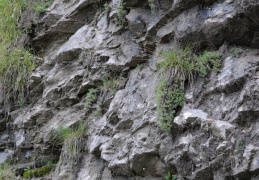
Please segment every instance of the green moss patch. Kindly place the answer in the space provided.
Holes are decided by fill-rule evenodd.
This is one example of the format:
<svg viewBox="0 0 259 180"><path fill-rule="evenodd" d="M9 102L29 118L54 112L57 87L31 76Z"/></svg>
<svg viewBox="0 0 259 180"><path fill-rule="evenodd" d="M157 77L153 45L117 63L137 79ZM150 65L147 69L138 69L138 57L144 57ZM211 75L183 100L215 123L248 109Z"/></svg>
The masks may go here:
<svg viewBox="0 0 259 180"><path fill-rule="evenodd" d="M40 168L34 169L29 170L31 169L24 170L26 171L24 172L23 175L24 178L39 177L43 177L48 175L55 166L53 164L49 164L47 165L46 165Z"/></svg>

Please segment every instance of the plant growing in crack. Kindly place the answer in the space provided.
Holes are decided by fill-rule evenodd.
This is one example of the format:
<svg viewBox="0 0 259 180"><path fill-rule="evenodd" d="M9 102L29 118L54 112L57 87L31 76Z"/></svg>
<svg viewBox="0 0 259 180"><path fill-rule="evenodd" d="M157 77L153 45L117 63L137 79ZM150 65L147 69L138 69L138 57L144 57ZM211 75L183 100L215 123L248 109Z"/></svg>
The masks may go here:
<svg viewBox="0 0 259 180"><path fill-rule="evenodd" d="M151 13L154 14L155 14L156 7L155 2L155 0L148 0L149 5L151 9Z"/></svg>
<svg viewBox="0 0 259 180"><path fill-rule="evenodd" d="M192 50L189 46L184 49L180 49L176 51L171 50L162 52L162 61L157 64L159 69L160 77L161 80L158 84L156 91L156 99L157 105L158 119L161 125L161 129L170 131L173 126L173 120L178 110L183 106L185 97L184 96L184 88L186 82L192 85L195 76L199 76L205 79L208 73L212 68L215 72L220 72L221 62L220 57L222 53L214 51L215 52L206 51L199 55L192 53Z"/></svg>
<svg viewBox="0 0 259 180"><path fill-rule="evenodd" d="M92 88L90 89L89 90L86 96L85 102L85 106L86 108L90 108L93 103L97 100L97 89Z"/></svg>
<svg viewBox="0 0 259 180"><path fill-rule="evenodd" d="M97 105L96 109L93 113L95 114L93 115L99 116L103 115L102 114L103 98L101 97L100 97L97 103Z"/></svg>
<svg viewBox="0 0 259 180"><path fill-rule="evenodd" d="M125 17L127 13L127 12L122 5L119 5L118 7L117 18L119 26L121 29L123 28L126 21Z"/></svg>
<svg viewBox="0 0 259 180"><path fill-rule="evenodd" d="M61 126L57 129L55 130L53 134L58 140L62 142L62 147L61 158L66 160L70 160L71 162L71 166L77 164L78 161L79 163L80 158L85 150L85 139L84 139L86 128L86 124L84 123L80 123L79 125L73 128L74 127L65 127Z"/></svg>
<svg viewBox="0 0 259 180"><path fill-rule="evenodd" d="M101 14L101 10L99 9L98 9L95 14L94 16L91 24L93 25L91 26L96 26L99 18Z"/></svg>
<svg viewBox="0 0 259 180"><path fill-rule="evenodd" d="M0 179L3 180L1 179L6 180L4 179L9 180L19 180L21 179L20 176L16 176L14 171L13 170L11 165L9 164L11 163L3 163L5 164L0 164Z"/></svg>
<svg viewBox="0 0 259 180"><path fill-rule="evenodd" d="M239 165L242 161L242 152L244 151L243 142L241 139L238 139L236 144L234 152L237 154L238 161Z"/></svg>
<svg viewBox="0 0 259 180"><path fill-rule="evenodd" d="M116 75L110 75L112 76L103 77L98 84L98 86L94 89L95 88L90 89L86 95L85 102L85 107L89 109L90 108L94 109L93 114L97 116L101 116L103 113L103 104L105 100L113 97L121 87L122 86L124 85L124 79Z"/></svg>
<svg viewBox="0 0 259 180"><path fill-rule="evenodd" d="M230 51L232 53L233 57L239 58L243 52L244 51L240 48L231 48Z"/></svg>
<svg viewBox="0 0 259 180"><path fill-rule="evenodd" d="M169 171L167 175L163 177L167 180L176 180L178 178L176 176L171 174L170 171Z"/></svg>
<svg viewBox="0 0 259 180"><path fill-rule="evenodd" d="M107 2L103 5L105 10L104 11L105 13L109 13L110 10L109 3Z"/></svg>

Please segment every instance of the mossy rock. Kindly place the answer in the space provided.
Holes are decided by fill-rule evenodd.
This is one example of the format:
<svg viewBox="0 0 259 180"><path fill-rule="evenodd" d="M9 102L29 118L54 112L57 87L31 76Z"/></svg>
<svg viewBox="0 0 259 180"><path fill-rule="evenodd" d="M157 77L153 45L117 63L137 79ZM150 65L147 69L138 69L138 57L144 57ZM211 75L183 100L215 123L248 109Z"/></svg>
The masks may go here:
<svg viewBox="0 0 259 180"><path fill-rule="evenodd" d="M43 177L49 174L50 172L54 167L54 165L50 164L52 165L46 165L40 168L29 170L25 170L23 174L24 179L25 178L38 177Z"/></svg>

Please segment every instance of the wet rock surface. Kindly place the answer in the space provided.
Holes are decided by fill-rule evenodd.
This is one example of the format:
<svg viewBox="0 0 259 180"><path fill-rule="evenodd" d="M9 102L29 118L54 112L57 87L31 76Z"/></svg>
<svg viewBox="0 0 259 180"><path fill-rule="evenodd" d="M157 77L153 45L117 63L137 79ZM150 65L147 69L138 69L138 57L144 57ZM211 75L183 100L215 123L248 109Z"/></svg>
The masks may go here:
<svg viewBox="0 0 259 180"><path fill-rule="evenodd" d="M238 0L219 1L215 0L193 1L180 0L174 1L155 1L156 9L152 12L148 1L121 1L126 12L124 26L120 27L118 18L120 1L110 1L108 11L103 9L104 1L88 0L58 1L56 0L38 23L32 45L39 51L44 52L43 62L30 77L30 103L23 108L14 108L8 112L2 110L0 122L0 163L11 160L25 168L27 163L31 163L34 156L54 156L58 159L61 147L57 147L52 132L62 125L72 127L80 122L87 122L86 150L79 161L74 162L73 168L65 160L46 179L110 180L145 179L154 180L163 179L169 171L179 179L212 180L249 179L257 180L259 175L259 67L258 32L259 20L258 11L259 5L258 1ZM156 87L160 80L155 64L159 61L159 51L165 49L194 44L198 49L213 47L220 50L223 54L221 72L217 74L212 72L205 87L201 88L198 80L186 90L186 98L184 106L174 119L174 128L171 132L161 131L157 116L155 96ZM103 95L104 103L101 115L94 115L93 109L84 107L86 95L89 89L99 87L102 77L119 76L122 80L115 93ZM91 23L99 7L102 11L97 17L95 24ZM233 53L238 46L243 51L237 56ZM96 101L93 107L98 106Z"/></svg>

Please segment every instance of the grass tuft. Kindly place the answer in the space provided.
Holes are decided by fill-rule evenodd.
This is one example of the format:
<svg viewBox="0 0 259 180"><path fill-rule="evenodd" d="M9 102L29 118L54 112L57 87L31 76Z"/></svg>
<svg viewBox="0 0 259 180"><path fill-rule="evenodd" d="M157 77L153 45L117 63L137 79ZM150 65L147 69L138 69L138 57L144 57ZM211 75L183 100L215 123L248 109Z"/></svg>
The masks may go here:
<svg viewBox="0 0 259 180"><path fill-rule="evenodd" d="M192 53L192 49L190 47L186 47L186 48L175 51L171 50L162 52L162 57L163 61L157 64L160 70L161 80L158 84L156 91L157 111L158 115L158 119L161 125L161 129L166 130L170 130L173 126L173 120L178 110L183 106L185 97L184 96L184 86L186 82L193 83L195 77L198 76L205 78L210 70L214 69L215 72L220 72L221 62L220 58L222 53L215 51L206 51L199 55Z"/></svg>
<svg viewBox="0 0 259 180"><path fill-rule="evenodd" d="M32 70L34 69L35 65L33 61L33 58L29 51L25 49L18 43L18 39L22 36L23 30L18 27L19 23L22 18L22 12L26 5L26 0L1 0L0 3L0 81L2 89L4 90L5 102L7 102L11 99L16 100L18 95L23 96L25 99L27 89L26 85L28 81L28 77Z"/></svg>
<svg viewBox="0 0 259 180"><path fill-rule="evenodd" d="M6 164L0 164L0 179L2 180L6 180L4 179L9 180L18 180L21 178L16 176L15 175L15 174L9 163L4 163Z"/></svg>
<svg viewBox="0 0 259 180"><path fill-rule="evenodd" d="M73 128L60 126L56 131L55 133L58 138L63 142L62 152L61 155L62 159L67 159L73 161L79 161L80 157L81 157L81 153L85 151L85 142L84 138L86 127L86 125L82 123L80 123L77 128Z"/></svg>

